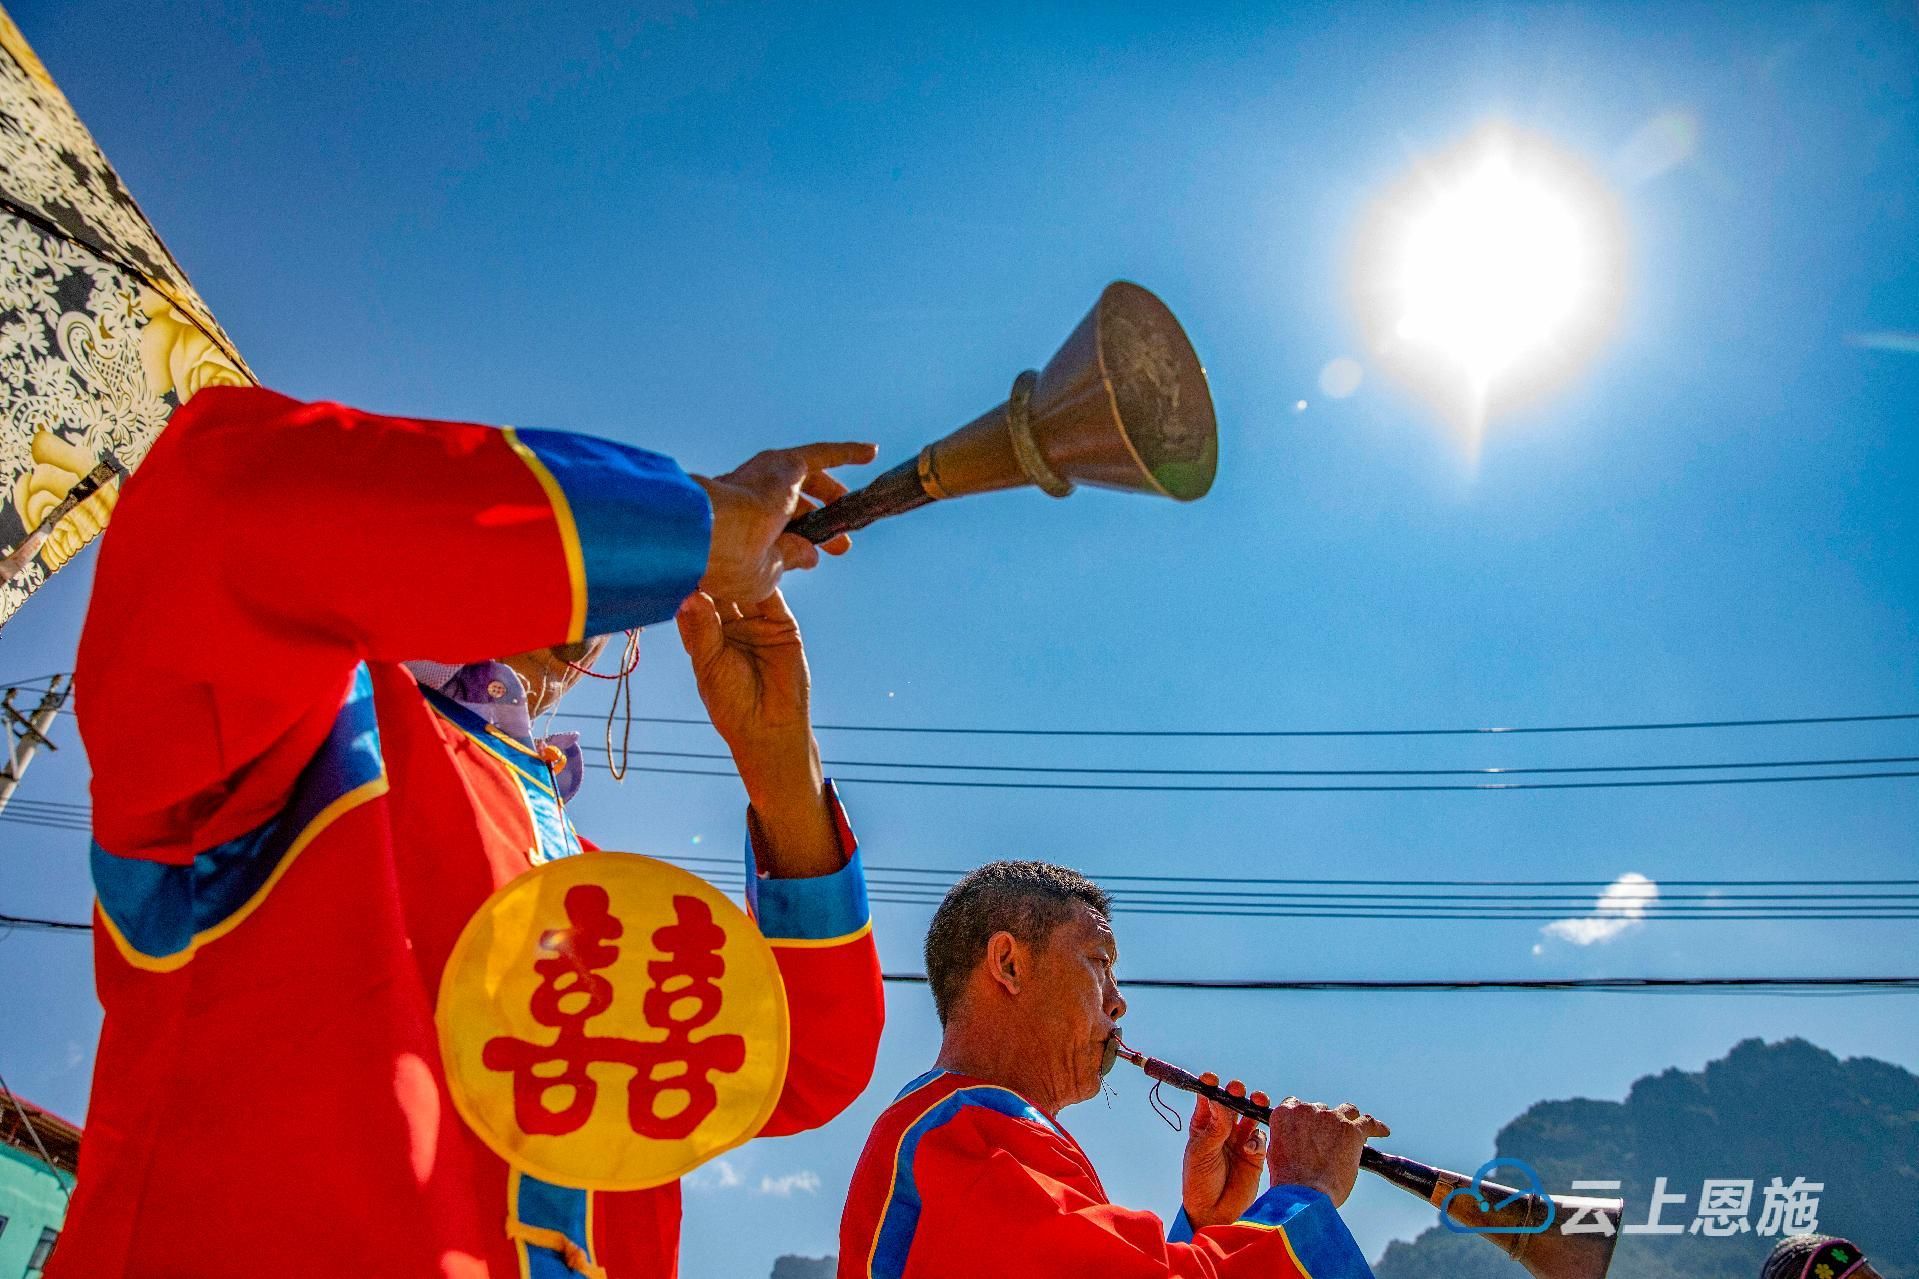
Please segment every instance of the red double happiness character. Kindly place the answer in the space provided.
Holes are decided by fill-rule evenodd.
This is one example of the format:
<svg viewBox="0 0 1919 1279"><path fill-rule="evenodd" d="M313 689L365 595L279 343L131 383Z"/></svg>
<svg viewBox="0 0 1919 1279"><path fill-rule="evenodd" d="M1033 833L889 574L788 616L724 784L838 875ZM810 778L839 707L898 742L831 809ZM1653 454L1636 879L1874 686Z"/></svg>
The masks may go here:
<svg viewBox="0 0 1919 1279"><path fill-rule="evenodd" d="M725 931L714 923L708 904L695 897L675 896L676 922L654 931L651 941L667 957L647 964L653 984L643 999L643 1013L649 1025L667 1031L664 1039L648 1046L653 1060L629 1085L628 1123L636 1134L666 1140L688 1137L715 1108L718 1100L711 1073L739 1071L745 1060L745 1040L738 1034L717 1034L693 1041L692 1032L712 1022L724 1003L724 993L716 982L726 968L720 950L726 939ZM685 1096L685 1104L671 1114L661 1114L661 1098L675 1094ZM661 1077L653 1066L679 1065L679 1070ZM682 1016L675 1014L690 1002L694 1006Z"/></svg>
<svg viewBox="0 0 1919 1279"><path fill-rule="evenodd" d="M516 1123L529 1135L562 1136L579 1131L591 1118L599 1093L588 1067L602 1062L626 1066L635 1072L628 1086L627 1122L636 1135L660 1139L679 1139L691 1134L718 1104L711 1073L738 1071L745 1059L745 1040L737 1034L712 1035L695 1042L690 1035L716 1017L725 998L716 980L725 971L720 949L727 938L704 902L689 896L674 897L676 922L654 931L652 942L667 958L648 963L652 984L643 997L641 1010L649 1026L666 1030L665 1039L650 1042L588 1033L584 1023L608 1011L616 995L612 983L601 971L616 962L624 925L611 912L607 891L593 884L571 888L563 900L569 926L543 932L538 947L547 955L533 964L542 981L528 1004L533 1020L558 1032L549 1045L510 1036L494 1037L483 1046L482 1061L489 1069L512 1073ZM685 1104L669 1114L660 1114L660 1100L671 1093L685 1096ZM675 1016L686 1000L695 1005L686 1016ZM565 1100L550 1104L551 1093L566 1092ZM656 1078L660 1066L680 1069Z"/></svg>

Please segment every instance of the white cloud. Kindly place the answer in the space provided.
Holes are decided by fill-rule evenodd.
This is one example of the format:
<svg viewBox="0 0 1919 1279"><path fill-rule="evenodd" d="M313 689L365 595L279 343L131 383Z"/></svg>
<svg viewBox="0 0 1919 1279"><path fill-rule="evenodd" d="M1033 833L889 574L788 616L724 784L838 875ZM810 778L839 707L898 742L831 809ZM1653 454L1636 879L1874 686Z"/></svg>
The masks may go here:
<svg viewBox="0 0 1919 1279"><path fill-rule="evenodd" d="M746 1189L762 1195L789 1198L796 1194L818 1194L823 1182L818 1174L809 1170L801 1170L778 1176L762 1176L756 1186L749 1183L737 1164L727 1159L717 1159L687 1175L683 1180L683 1185L696 1192L728 1192Z"/></svg>
<svg viewBox="0 0 1919 1279"><path fill-rule="evenodd" d="M725 1159L719 1159L694 1171L683 1178L682 1185L696 1191L720 1191L736 1189L745 1183L744 1177L732 1163Z"/></svg>
<svg viewBox="0 0 1919 1279"><path fill-rule="evenodd" d="M790 1197L795 1193L816 1194L821 1187L821 1178L811 1170L801 1170L778 1177L763 1176L758 1187L759 1193L784 1198Z"/></svg>
<svg viewBox="0 0 1919 1279"><path fill-rule="evenodd" d="M1658 902L1658 885L1649 878L1635 872L1627 872L1606 887L1596 900L1591 914L1551 921L1540 929L1543 935L1558 938L1583 947L1612 940L1642 922L1649 906ZM1540 953L1540 947L1534 946L1534 954Z"/></svg>
<svg viewBox="0 0 1919 1279"><path fill-rule="evenodd" d="M1891 331L1847 334L1847 341L1852 345L1865 348L1909 354L1919 354L1919 333Z"/></svg>

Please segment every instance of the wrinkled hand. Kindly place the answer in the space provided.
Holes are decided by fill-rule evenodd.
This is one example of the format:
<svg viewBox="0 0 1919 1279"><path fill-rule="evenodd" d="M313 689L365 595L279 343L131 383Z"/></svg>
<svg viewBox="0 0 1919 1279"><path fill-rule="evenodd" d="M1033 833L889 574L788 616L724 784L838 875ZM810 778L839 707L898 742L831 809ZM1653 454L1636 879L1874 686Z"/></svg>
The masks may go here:
<svg viewBox="0 0 1919 1279"><path fill-rule="evenodd" d="M745 605L756 604L776 590L782 573L790 569L810 569L818 564L820 552L844 554L851 542L844 534L817 547L801 537L783 532L793 518L846 494L848 487L825 472L831 467L871 462L878 454L875 445L859 443L815 443L794 448L761 452L733 471L714 478L691 476L707 493L714 512L708 563L699 588L714 600Z"/></svg>
<svg viewBox="0 0 1919 1279"><path fill-rule="evenodd" d="M1187 1217L1194 1229L1237 1221L1258 1195L1264 1138L1259 1124L1203 1096L1198 1097L1189 1126L1183 1165L1182 1198ZM1246 1096L1244 1085L1235 1079L1226 1088L1235 1096ZM1218 1077L1210 1071L1200 1078L1209 1085L1218 1085ZM1255 1092L1252 1099L1260 1105L1269 1104L1265 1093Z"/></svg>
<svg viewBox="0 0 1919 1279"><path fill-rule="evenodd" d="M714 727L736 752L778 739L810 743L810 679L798 625L778 590L754 604L722 603L703 590L695 592L679 607L677 622L701 696Z"/></svg>
<svg viewBox="0 0 1919 1279"><path fill-rule="evenodd" d="M1296 1184L1322 1191L1339 1207L1349 1195L1357 1178L1361 1151L1367 1140L1391 1135L1388 1126L1348 1102L1333 1108L1288 1096L1272 1113L1267 1164L1273 1185Z"/></svg>
<svg viewBox="0 0 1919 1279"><path fill-rule="evenodd" d="M839 869L843 859L831 816L824 801L824 777L810 721L810 679L798 625L777 589L756 605L721 603L702 590L687 598L677 614L678 627L710 720L730 748L761 832L761 869L781 879L827 874Z"/></svg>

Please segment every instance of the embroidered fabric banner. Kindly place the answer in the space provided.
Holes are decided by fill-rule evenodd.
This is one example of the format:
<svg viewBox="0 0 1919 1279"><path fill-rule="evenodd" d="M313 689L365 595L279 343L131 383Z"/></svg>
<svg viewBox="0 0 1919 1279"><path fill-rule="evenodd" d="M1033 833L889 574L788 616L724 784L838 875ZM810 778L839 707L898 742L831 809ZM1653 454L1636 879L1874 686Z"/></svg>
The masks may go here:
<svg viewBox="0 0 1919 1279"><path fill-rule="evenodd" d="M590 852L538 865L495 893L466 926L443 973L436 1015L448 1088L461 1115L487 1145L514 1167L556 1185L593 1190L639 1190L671 1181L757 1135L772 1113L784 1084L789 1054L789 1026L783 985L772 950L748 915L705 881L677 867L631 853Z"/></svg>
<svg viewBox="0 0 1919 1279"><path fill-rule="evenodd" d="M97 535L110 517L121 479L138 465L174 409L206 385L253 383L253 377L4 9L0 11L0 625L40 586Z"/></svg>

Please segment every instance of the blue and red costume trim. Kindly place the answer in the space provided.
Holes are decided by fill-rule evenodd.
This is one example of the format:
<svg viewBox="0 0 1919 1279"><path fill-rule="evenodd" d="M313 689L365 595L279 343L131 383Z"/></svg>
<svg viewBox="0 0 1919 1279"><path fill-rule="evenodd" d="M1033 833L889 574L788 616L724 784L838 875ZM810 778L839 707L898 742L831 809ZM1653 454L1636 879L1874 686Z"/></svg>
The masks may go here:
<svg viewBox="0 0 1919 1279"><path fill-rule="evenodd" d="M582 849L534 748L421 687L401 662L467 663L668 619L702 574L712 517L703 491L666 458L602 440L371 415L249 388L210 388L183 406L125 489L102 547L77 665L78 717L94 772L97 983L105 1014L79 1182L51 1279L136 1274L323 1276L672 1276L677 1262L679 1187L593 1195L519 1176L462 1125L445 1091L433 1018L440 976L461 928L493 891L538 862ZM853 1101L869 1078L884 1009L855 847L840 815L849 868L819 881L761 881L758 899L786 987L793 1042L787 1084L766 1132L793 1132L825 1122Z"/></svg>
<svg viewBox="0 0 1919 1279"><path fill-rule="evenodd" d="M839 1279L950 1279L987 1274L1006 1279L1056 1279L1061 1276L1115 1279L1370 1279L1370 1269L1328 1199L1303 1187L1283 1186L1267 1191L1238 1222L1203 1229L1185 1240L1169 1240L1158 1217L1111 1204L1088 1158L1058 1122L1009 1089L936 1070L910 1083L876 1124L855 1170L841 1229Z"/></svg>

